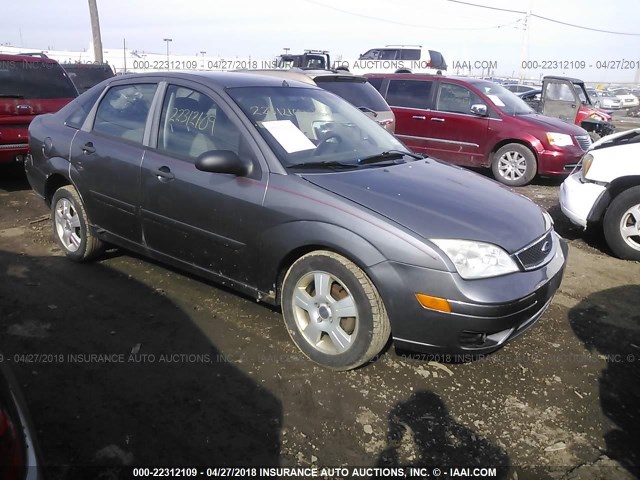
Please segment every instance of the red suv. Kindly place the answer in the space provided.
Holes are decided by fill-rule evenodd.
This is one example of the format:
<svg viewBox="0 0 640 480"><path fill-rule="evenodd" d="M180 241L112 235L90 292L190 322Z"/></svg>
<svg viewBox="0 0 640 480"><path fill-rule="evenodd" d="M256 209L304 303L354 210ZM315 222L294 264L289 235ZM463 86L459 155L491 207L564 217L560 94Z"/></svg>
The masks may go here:
<svg viewBox="0 0 640 480"><path fill-rule="evenodd" d="M0 54L0 164L23 160L28 151L28 127L32 119L39 114L56 112L78 95L76 88L67 74L55 60L50 59L43 54L11 55Z"/></svg>
<svg viewBox="0 0 640 480"><path fill-rule="evenodd" d="M368 74L367 79L385 98L396 117L395 133L410 149L448 162L475 167L491 167L496 179L509 186L527 185L537 174L550 175L569 174L591 143L588 133L581 128L535 112L522 100L502 86L486 80L421 74Z"/></svg>

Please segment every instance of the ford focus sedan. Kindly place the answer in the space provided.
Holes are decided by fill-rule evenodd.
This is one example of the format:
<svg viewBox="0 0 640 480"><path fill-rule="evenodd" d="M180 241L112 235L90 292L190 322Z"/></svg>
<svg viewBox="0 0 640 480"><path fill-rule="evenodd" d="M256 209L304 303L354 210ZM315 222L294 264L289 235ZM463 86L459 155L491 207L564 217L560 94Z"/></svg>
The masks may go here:
<svg viewBox="0 0 640 480"><path fill-rule="evenodd" d="M50 205L54 236L68 258L82 262L97 257L105 244L117 245L228 286L264 302L280 306L290 338L308 358L336 371L354 368L372 359L392 340L397 347L424 352L475 354L492 352L529 328L543 315L562 279L567 245L553 230L551 218L531 201L475 173L409 152L400 142L355 107L330 92L291 80L236 72L143 74L111 79L97 85L57 113L38 117L30 126L31 156L25 166L32 189Z"/></svg>

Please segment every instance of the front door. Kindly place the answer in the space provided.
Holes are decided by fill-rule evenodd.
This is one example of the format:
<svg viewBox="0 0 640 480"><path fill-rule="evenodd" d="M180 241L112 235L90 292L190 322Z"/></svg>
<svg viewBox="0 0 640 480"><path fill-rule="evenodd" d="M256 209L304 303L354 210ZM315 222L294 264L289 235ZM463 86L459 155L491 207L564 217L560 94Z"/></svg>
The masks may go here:
<svg viewBox="0 0 640 480"><path fill-rule="evenodd" d="M576 120L578 111L581 105L581 101L576 94L572 82L560 79L545 79L544 82L542 96L542 114L551 117L557 118L568 123L573 124Z"/></svg>
<svg viewBox="0 0 640 480"><path fill-rule="evenodd" d="M265 172L257 159L259 153L246 132L236 121L235 114L227 108L221 108L221 101L190 86L169 84L163 101L157 137L156 147L146 152L142 164L142 188L141 213L144 237L147 246L156 251L223 276L242 281L248 257L244 248L250 241L260 214L266 186L264 179ZM203 172L195 168L195 161L201 153L214 150L229 150L252 161L253 169L249 177Z"/></svg>

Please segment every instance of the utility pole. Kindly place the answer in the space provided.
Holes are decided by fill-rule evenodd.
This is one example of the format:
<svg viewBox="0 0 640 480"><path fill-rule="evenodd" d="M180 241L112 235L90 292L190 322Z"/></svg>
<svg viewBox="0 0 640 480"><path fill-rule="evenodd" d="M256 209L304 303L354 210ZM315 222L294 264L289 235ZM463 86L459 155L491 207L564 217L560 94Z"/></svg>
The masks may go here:
<svg viewBox="0 0 640 480"><path fill-rule="evenodd" d="M89 9L91 21L91 25L93 38L94 52L95 61L99 63L104 63L103 58L103 52L100 29L98 12L97 5L97 0L88 0L89 5Z"/></svg>
<svg viewBox="0 0 640 480"><path fill-rule="evenodd" d="M519 83L523 84L525 75L525 69L524 67L528 58L529 29L532 10L532 5L533 1L530 0L528 12L524 20L524 31L523 35L521 57L520 74Z"/></svg>

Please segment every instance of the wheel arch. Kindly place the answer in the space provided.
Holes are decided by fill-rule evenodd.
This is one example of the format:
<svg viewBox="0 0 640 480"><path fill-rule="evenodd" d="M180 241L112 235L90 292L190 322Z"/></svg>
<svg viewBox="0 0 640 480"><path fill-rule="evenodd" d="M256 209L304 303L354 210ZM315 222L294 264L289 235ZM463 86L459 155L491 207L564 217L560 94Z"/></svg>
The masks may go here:
<svg viewBox="0 0 640 480"><path fill-rule="evenodd" d="M64 186L68 185L72 185L72 182L64 175L60 173L54 173L46 179L44 189L44 193L46 205L50 207L53 196L58 189Z"/></svg>
<svg viewBox="0 0 640 480"><path fill-rule="evenodd" d="M606 211L613 200L623 192L629 189L640 185L640 175L631 175L617 178L610 183L604 194L600 196L591 211L588 218L588 223L598 223L602 221L606 212Z"/></svg>
<svg viewBox="0 0 640 480"><path fill-rule="evenodd" d="M494 145L490 152L491 154L490 163L494 162L493 161L493 155L499 150L503 147L507 145L512 143L519 144L529 149L533 154L537 164L538 162L538 158L536 150L528 141L522 139L510 138L506 139L500 141Z"/></svg>
<svg viewBox="0 0 640 480"><path fill-rule="evenodd" d="M273 252L263 270L263 278L271 279L269 289L273 290L273 303L279 305L281 300L282 282L287 271L294 262L304 255L317 250L327 250L338 254L351 261L370 276L369 267L386 260L385 256L373 245L364 238L340 226L318 222L293 222L278 227L270 231L262 240L261 250ZM370 280L375 283L375 278Z"/></svg>

